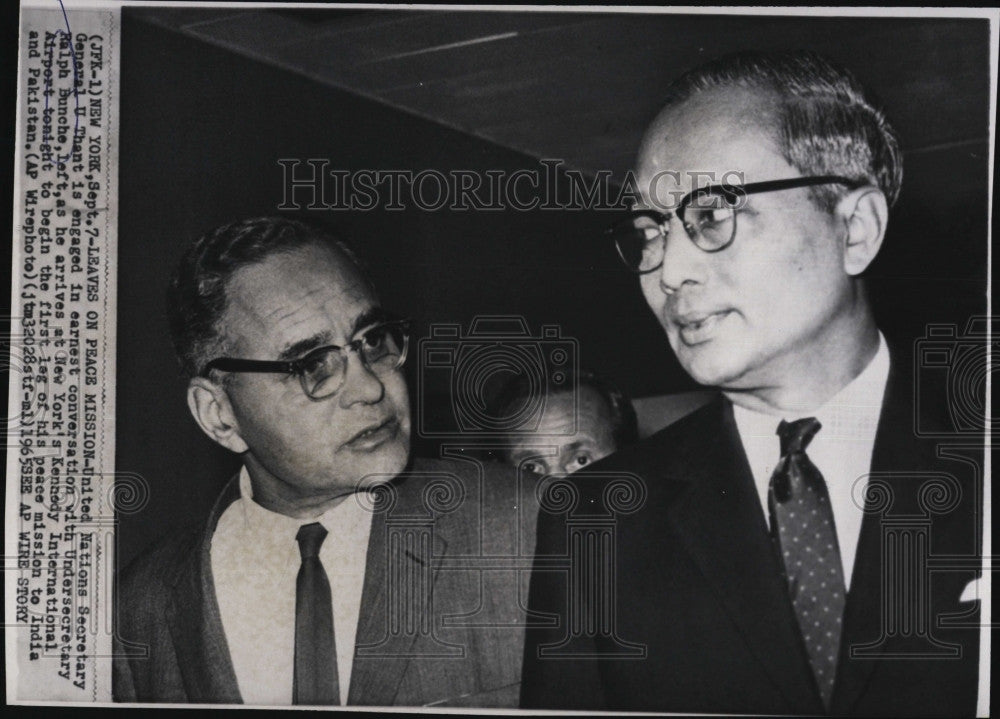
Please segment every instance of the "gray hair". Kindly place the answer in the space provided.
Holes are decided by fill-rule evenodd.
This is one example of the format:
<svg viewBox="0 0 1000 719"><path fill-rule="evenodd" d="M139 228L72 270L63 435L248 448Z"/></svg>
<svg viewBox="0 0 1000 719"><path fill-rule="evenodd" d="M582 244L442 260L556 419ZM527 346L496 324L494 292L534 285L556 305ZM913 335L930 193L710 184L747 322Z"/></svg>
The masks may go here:
<svg viewBox="0 0 1000 719"><path fill-rule="evenodd" d="M866 95L863 87L851 73L811 51L772 53L745 51L724 56L690 70L672 83L667 92L665 107L680 104L698 92L720 87L739 87L768 90L778 96L776 139L786 160L805 175L838 175L872 184L880 188L891 207L898 197L902 181L902 155L897 136L884 114ZM825 185L810 188L815 202L830 212L846 190L842 186Z"/></svg>
<svg viewBox="0 0 1000 719"><path fill-rule="evenodd" d="M219 325L227 304L227 285L234 273L242 267L259 263L273 255L312 245L329 247L347 258L374 291L366 270L357 256L344 242L327 231L298 221L280 217L255 217L220 226L201 236L186 251L170 281L167 293L167 306L171 337L182 373L187 379L201 374L205 366L224 347L224 332Z"/></svg>

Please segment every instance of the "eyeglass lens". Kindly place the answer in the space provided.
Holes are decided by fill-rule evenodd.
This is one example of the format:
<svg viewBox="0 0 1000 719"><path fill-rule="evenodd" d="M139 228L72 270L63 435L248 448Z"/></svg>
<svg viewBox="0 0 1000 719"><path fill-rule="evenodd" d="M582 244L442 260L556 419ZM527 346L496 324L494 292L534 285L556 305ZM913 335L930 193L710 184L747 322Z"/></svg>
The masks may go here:
<svg viewBox="0 0 1000 719"><path fill-rule="evenodd" d="M735 208L724 198L717 195L706 195L692 198L691 202L680 210L685 231L693 243L704 251L717 251L729 244L735 232ZM615 227L613 233L618 252L625 264L635 271L648 272L657 268L663 263L665 227L648 215L638 215Z"/></svg>
<svg viewBox="0 0 1000 719"><path fill-rule="evenodd" d="M382 375L399 367L405 358L407 339L405 330L400 324L386 324L369 329L359 340L352 344L356 349L364 365L376 375ZM330 347L307 356L302 366L301 381L304 389L308 395L314 398L326 397L340 389L346 374L348 350Z"/></svg>
<svg viewBox="0 0 1000 719"><path fill-rule="evenodd" d="M711 194L695 195L687 206L683 208L682 217L686 231L694 243L703 250L714 251L729 244L735 230L735 211L733 202L721 195Z"/></svg>
<svg viewBox="0 0 1000 719"><path fill-rule="evenodd" d="M615 227L614 232L616 245L623 261L631 268L641 271L648 271L654 269L659 262L658 255L662 258L663 246L662 240L663 236L659 223L650 216L638 216Z"/></svg>

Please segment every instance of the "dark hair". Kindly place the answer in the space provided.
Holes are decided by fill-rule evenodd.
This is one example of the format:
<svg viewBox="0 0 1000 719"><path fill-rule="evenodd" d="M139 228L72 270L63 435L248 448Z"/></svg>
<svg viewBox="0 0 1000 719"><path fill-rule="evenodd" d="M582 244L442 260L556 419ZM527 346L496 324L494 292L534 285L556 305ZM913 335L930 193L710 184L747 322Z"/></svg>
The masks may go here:
<svg viewBox="0 0 1000 719"><path fill-rule="evenodd" d="M280 217L255 217L220 226L199 237L184 254L169 283L167 293L167 308L171 336L182 374L188 378L197 376L214 356L223 353L225 334L219 323L227 305L227 285L234 273L241 268L261 262L275 254L292 251L313 244L332 248L346 257L358 270L367 283L371 285L364 268L352 250L328 231L298 221Z"/></svg>
<svg viewBox="0 0 1000 719"><path fill-rule="evenodd" d="M734 86L769 90L777 95L777 141L786 160L805 175L839 175L872 183L880 188L891 207L898 197L902 181L902 156L897 136L884 114L869 98L853 74L811 51L772 53L745 51L723 56L689 71L673 82L668 89L665 107L677 105L699 92L714 88ZM845 191L842 185L823 185L811 189L814 199L830 212Z"/></svg>
<svg viewBox="0 0 1000 719"><path fill-rule="evenodd" d="M564 386L568 387L591 388L601 397L608 409L612 427L612 436L616 450L638 441L638 423L635 410L628 396L621 390L602 377L590 371L581 370L568 376ZM496 417L509 417L512 413L512 408L524 405L525 400L531 399L532 383L526 375L519 374L511 377L499 390L493 403L494 412ZM550 387L545 391L549 395L560 394L571 390Z"/></svg>

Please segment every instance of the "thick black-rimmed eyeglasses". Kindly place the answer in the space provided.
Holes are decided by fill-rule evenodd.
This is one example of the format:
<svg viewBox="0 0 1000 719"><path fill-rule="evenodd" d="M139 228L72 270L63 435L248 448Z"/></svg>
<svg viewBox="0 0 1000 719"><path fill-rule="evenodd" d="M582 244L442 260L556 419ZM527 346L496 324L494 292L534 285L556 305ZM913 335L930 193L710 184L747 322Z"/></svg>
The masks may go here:
<svg viewBox="0 0 1000 719"><path fill-rule="evenodd" d="M206 377L212 369L229 372L280 373L297 375L305 395L315 400L326 398L336 393L344 384L349 352L357 353L364 366L377 376L385 375L402 366L406 359L409 341L409 320L399 319L379 323L365 330L361 335L344 346L329 345L313 349L302 357L291 361L279 361L227 358L216 358L207 363L201 374Z"/></svg>
<svg viewBox="0 0 1000 719"><path fill-rule="evenodd" d="M867 184L836 175L822 175L751 183L742 185L720 184L699 188L685 195L678 204L676 215L690 240L700 249L708 253L720 252L730 246L735 238L738 212L748 195L826 184L842 184L854 189ZM613 238L619 257L630 270L643 275L662 267L670 220L675 214L644 209L632 211L629 217L617 223L605 232Z"/></svg>

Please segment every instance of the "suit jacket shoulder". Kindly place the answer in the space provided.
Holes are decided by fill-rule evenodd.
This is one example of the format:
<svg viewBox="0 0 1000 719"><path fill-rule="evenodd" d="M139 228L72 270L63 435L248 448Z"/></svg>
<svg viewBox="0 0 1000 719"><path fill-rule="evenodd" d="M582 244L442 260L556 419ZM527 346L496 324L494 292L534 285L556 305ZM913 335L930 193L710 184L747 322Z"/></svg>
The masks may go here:
<svg viewBox="0 0 1000 719"><path fill-rule="evenodd" d="M232 477L226 485L208 516L165 537L140 554L117 577L115 585L115 626L112 691L115 701L239 703L240 699L210 576L210 542L216 523L227 506L238 497L238 477Z"/></svg>
<svg viewBox="0 0 1000 719"><path fill-rule="evenodd" d="M689 488L692 482L728 482L733 478L698 472L706 456L742 458L731 413L727 411L727 400L719 393L710 402L637 443L616 452L573 476L573 481L589 499L597 500L596 493L602 493L606 484L616 479L630 479L641 485L645 506L651 501L658 506L668 504Z"/></svg>
<svg viewBox="0 0 1000 719"><path fill-rule="evenodd" d="M537 491L537 476L529 473L520 473L505 465L493 462L445 458L416 460L400 486L400 491L420 493L422 506L435 513L436 530L446 539L458 532L469 549L486 555L502 553L509 554L519 551L521 555L530 557L533 546L538 506Z"/></svg>
<svg viewBox="0 0 1000 719"><path fill-rule="evenodd" d="M176 584L179 575L197 552L202 538L203 526L192 525L169 535L140 553L118 576L116 588L117 610L120 628L128 628L148 619L153 615L161 613L170 589ZM120 636L128 638L128 633L119 632Z"/></svg>
<svg viewBox="0 0 1000 719"><path fill-rule="evenodd" d="M394 482L384 512L376 512L370 541L363 612L370 618L360 629L349 703L417 706L516 707L520 688L526 602L537 509L533 475L520 476L511 468L464 459L416 460L410 470ZM389 629L402 618L401 610L427 618L409 632ZM395 590L410 599L404 608L392 595L393 578L405 577L409 583Z"/></svg>

